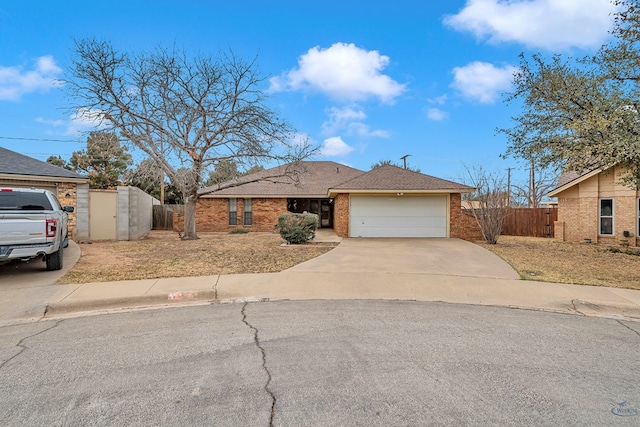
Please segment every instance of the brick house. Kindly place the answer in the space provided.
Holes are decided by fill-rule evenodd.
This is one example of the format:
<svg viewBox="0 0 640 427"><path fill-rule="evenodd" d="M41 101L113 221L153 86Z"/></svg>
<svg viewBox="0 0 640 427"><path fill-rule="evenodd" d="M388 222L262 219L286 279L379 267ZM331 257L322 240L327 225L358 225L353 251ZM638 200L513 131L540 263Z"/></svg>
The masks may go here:
<svg viewBox="0 0 640 427"><path fill-rule="evenodd" d="M56 195L62 206L74 206L74 212L69 214L69 236L74 240L87 240L89 232L89 212L88 208L89 190L89 178L53 165L32 158L16 152L0 147L0 187L35 188L47 189Z"/></svg>
<svg viewBox="0 0 640 427"><path fill-rule="evenodd" d="M640 192L636 190L621 184L620 179L624 169L616 166L607 170L596 170L582 174L571 172L562 174L556 188L549 193L549 197L558 197L558 219L554 224L556 239L563 241L576 242L588 239L594 243L613 244L627 243L632 246L638 246L640 241L637 237L640 233Z"/></svg>
<svg viewBox="0 0 640 427"><path fill-rule="evenodd" d="M239 228L246 228L252 231L274 231L279 215L289 212L309 212L318 214L321 228L332 228L341 237L456 237L471 240L481 239L481 235L474 218L461 210L461 194L472 191L471 187L393 166L387 165L366 172L330 161L312 161L281 166L252 174L224 184L200 189L196 210L196 230L204 232L224 232ZM298 168L296 175L286 176L294 168Z"/></svg>

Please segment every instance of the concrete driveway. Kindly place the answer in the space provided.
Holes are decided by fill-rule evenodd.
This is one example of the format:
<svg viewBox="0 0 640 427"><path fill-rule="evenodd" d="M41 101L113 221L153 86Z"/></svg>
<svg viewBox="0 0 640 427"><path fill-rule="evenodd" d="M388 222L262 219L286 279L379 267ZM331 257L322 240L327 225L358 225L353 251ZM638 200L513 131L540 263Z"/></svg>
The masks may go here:
<svg viewBox="0 0 640 427"><path fill-rule="evenodd" d="M499 283L512 285L521 282L517 273L504 261L489 251L472 243L457 239L353 239L343 239L339 246L327 253L279 273L263 274L229 275L220 276L215 287L217 297L221 300L250 296L260 299L387 299L458 302L463 303L496 303L508 296L513 305L524 306L511 298L516 294L514 285L502 287ZM486 298L487 292L493 298Z"/></svg>
<svg viewBox="0 0 640 427"><path fill-rule="evenodd" d="M0 266L0 320L24 317L42 316L44 308L49 301L56 301L69 294L71 286L51 286L77 263L81 253L79 246L71 240L68 247L64 249L63 269L56 271L47 271L45 262L38 259L27 262L16 261Z"/></svg>
<svg viewBox="0 0 640 427"><path fill-rule="evenodd" d="M503 260L491 252L475 244L458 239L358 239L343 239L340 245L330 252L286 270L290 272L347 273L390 273L480 277L508 279L518 279L519 275Z"/></svg>

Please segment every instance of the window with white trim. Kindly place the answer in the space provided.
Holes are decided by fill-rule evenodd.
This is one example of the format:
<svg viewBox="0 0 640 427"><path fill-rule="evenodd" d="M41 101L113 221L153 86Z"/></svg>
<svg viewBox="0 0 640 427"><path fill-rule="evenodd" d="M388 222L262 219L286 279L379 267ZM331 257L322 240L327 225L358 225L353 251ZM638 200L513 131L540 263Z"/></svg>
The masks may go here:
<svg viewBox="0 0 640 427"><path fill-rule="evenodd" d="M229 225L237 225L237 199L233 198L229 198Z"/></svg>
<svg viewBox="0 0 640 427"><path fill-rule="evenodd" d="M599 204L599 235L614 235L614 203L613 199L600 199Z"/></svg>
<svg viewBox="0 0 640 427"><path fill-rule="evenodd" d="M243 224L246 225L252 225L252 199L248 198L250 199L244 199L244 213Z"/></svg>

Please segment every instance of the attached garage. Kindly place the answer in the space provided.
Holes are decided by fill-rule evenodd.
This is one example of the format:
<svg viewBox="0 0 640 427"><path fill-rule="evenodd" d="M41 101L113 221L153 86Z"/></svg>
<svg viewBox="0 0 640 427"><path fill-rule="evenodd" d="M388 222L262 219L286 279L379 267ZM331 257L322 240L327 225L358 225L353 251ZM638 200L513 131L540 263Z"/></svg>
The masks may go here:
<svg viewBox="0 0 640 427"><path fill-rule="evenodd" d="M361 196L351 195L350 200L350 220L349 233L350 237L447 237L447 216L448 196Z"/></svg>

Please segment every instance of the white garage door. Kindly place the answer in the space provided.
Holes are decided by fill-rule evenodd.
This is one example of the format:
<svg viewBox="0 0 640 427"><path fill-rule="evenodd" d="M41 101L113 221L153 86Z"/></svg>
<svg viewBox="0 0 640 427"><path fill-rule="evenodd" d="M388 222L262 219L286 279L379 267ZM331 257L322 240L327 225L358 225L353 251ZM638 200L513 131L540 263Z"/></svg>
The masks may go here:
<svg viewBox="0 0 640 427"><path fill-rule="evenodd" d="M447 237L447 196L427 197L363 197L351 196L350 201L350 237Z"/></svg>

